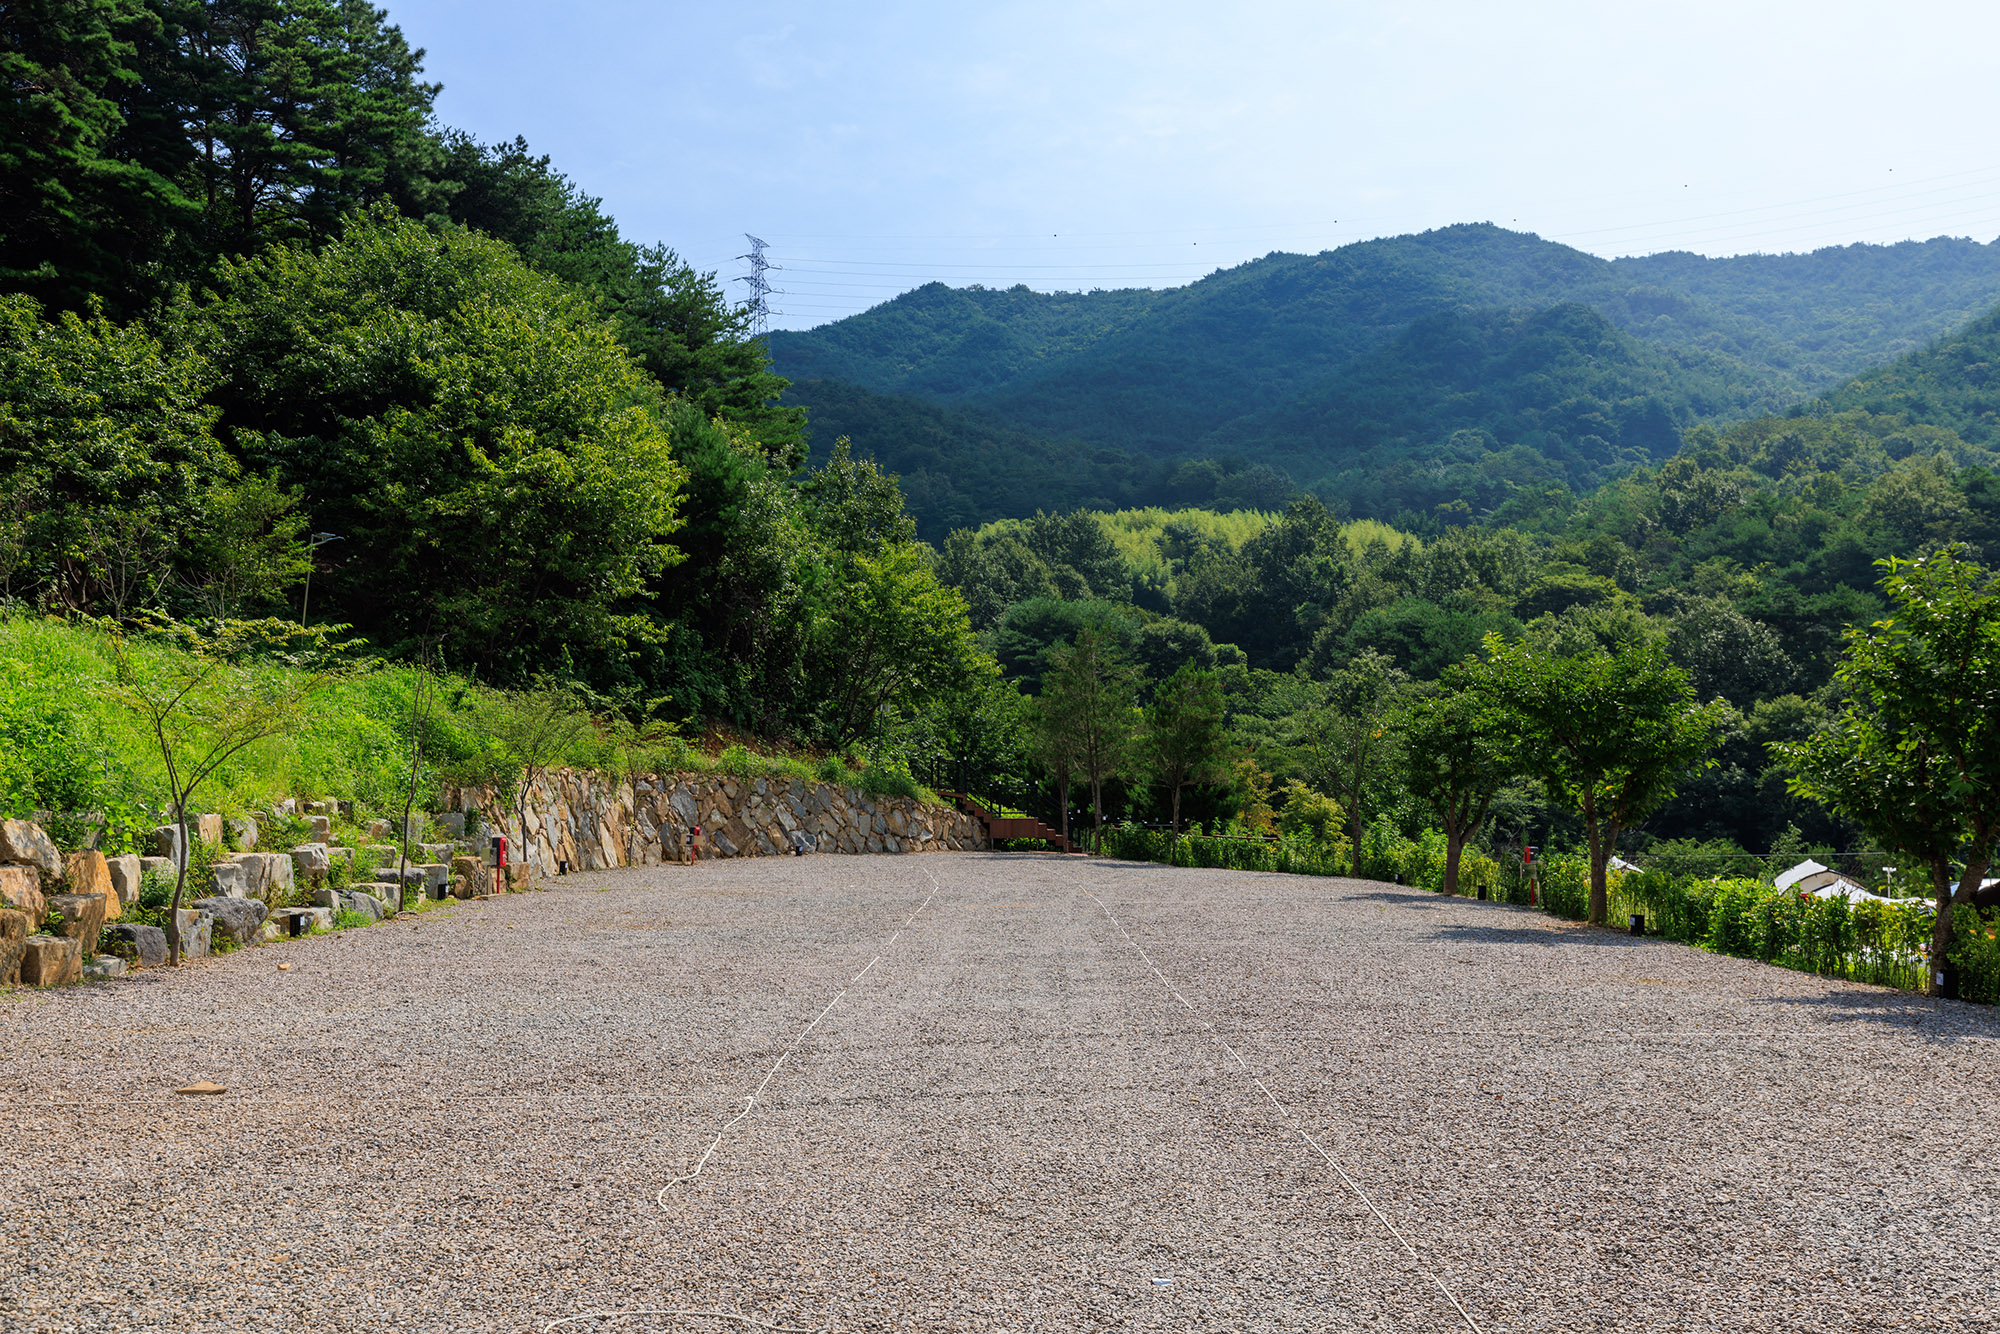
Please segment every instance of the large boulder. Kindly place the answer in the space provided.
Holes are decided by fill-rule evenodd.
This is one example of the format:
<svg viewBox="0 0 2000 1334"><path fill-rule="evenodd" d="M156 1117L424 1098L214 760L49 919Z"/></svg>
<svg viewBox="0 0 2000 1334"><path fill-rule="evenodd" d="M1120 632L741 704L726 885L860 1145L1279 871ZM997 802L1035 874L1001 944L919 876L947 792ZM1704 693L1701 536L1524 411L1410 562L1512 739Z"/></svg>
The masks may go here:
<svg viewBox="0 0 2000 1334"><path fill-rule="evenodd" d="M249 876L245 867L233 861L216 863L211 869L212 886L216 895L240 900L250 897Z"/></svg>
<svg viewBox="0 0 2000 1334"><path fill-rule="evenodd" d="M64 859L51 838L37 825L28 820L0 820L0 863L33 866L44 882L52 885L61 881L64 869Z"/></svg>
<svg viewBox="0 0 2000 1334"><path fill-rule="evenodd" d="M139 965L149 967L163 966L169 959L169 950L165 931L158 927L135 923L117 923L107 929L106 948L109 952Z"/></svg>
<svg viewBox="0 0 2000 1334"><path fill-rule="evenodd" d="M152 831L156 856L171 860L177 866L185 862L187 841L184 829L176 826L159 826Z"/></svg>
<svg viewBox="0 0 2000 1334"><path fill-rule="evenodd" d="M369 892L372 888L384 895L393 895L396 891L394 886L375 884L364 886L359 886L348 893L346 905L349 911L357 913L374 922L394 914L394 910L385 899Z"/></svg>
<svg viewBox="0 0 2000 1334"><path fill-rule="evenodd" d="M240 868L238 875L230 882L238 888L225 887L220 865L216 868L218 872L217 885L218 891L233 897L259 898L268 904L282 901L290 896L294 885L294 864L291 854L243 852L231 855L227 864Z"/></svg>
<svg viewBox="0 0 2000 1334"><path fill-rule="evenodd" d="M255 819L246 817L231 819L228 823L239 849L245 852L255 851L261 831Z"/></svg>
<svg viewBox="0 0 2000 1334"><path fill-rule="evenodd" d="M27 914L38 925L47 914L46 898L41 888L39 871L33 866L12 866L0 865L0 906L18 909Z"/></svg>
<svg viewBox="0 0 2000 1334"><path fill-rule="evenodd" d="M20 980L23 985L46 986L65 985L79 980L81 973L82 951L81 942L74 938L44 935L34 935L26 938L20 965Z"/></svg>
<svg viewBox="0 0 2000 1334"><path fill-rule="evenodd" d="M195 817L195 833L202 843L212 847L220 847L223 840L223 817L218 813L205 813Z"/></svg>
<svg viewBox="0 0 2000 1334"><path fill-rule="evenodd" d="M137 902L143 878L142 859L134 853L106 858L107 870L114 891L119 896L121 907L129 907Z"/></svg>
<svg viewBox="0 0 2000 1334"><path fill-rule="evenodd" d="M99 954L83 965L82 976L85 980L97 980L122 976L127 972L127 964L124 959L108 954Z"/></svg>
<svg viewBox="0 0 2000 1334"><path fill-rule="evenodd" d="M431 824L442 837L452 840L457 840L463 837L465 832L465 815L461 812L448 812L446 813L434 813L431 817Z"/></svg>
<svg viewBox="0 0 2000 1334"><path fill-rule="evenodd" d="M309 821L313 841L319 843L328 843L332 836L332 822L329 816L323 815L313 815Z"/></svg>
<svg viewBox="0 0 2000 1334"><path fill-rule="evenodd" d="M208 912L214 919L213 935L237 945L248 945L257 938L258 930L268 914L267 906L259 899L219 896L197 900L193 905L196 909Z"/></svg>
<svg viewBox="0 0 2000 1334"><path fill-rule="evenodd" d="M70 890L75 893L104 895L115 893L111 880L107 858L100 852L89 850L71 854L66 860L66 878Z"/></svg>
<svg viewBox="0 0 2000 1334"><path fill-rule="evenodd" d="M178 911L177 917L180 939L180 951L183 958L205 958L211 951L214 918L208 912L197 909L184 908Z"/></svg>
<svg viewBox="0 0 2000 1334"><path fill-rule="evenodd" d="M32 925L27 914L17 909L0 908L0 986L18 985L20 965Z"/></svg>
<svg viewBox="0 0 2000 1334"><path fill-rule="evenodd" d="M94 952L106 921L106 904L104 896L93 894L56 894L48 896L50 919L54 924L52 933L79 942L85 951ZM61 921L54 921L59 913Z"/></svg>
<svg viewBox="0 0 2000 1334"><path fill-rule="evenodd" d="M322 843L309 843L292 848L290 855L296 874L311 876L324 876L330 868L331 860L328 854L328 848Z"/></svg>

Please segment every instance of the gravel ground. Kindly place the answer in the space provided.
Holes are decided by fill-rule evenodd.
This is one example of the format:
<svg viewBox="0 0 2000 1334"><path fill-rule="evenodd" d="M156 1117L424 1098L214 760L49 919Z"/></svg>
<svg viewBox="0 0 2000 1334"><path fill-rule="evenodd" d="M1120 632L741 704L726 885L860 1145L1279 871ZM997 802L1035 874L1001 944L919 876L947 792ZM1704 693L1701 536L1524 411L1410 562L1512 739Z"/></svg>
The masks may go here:
<svg viewBox="0 0 2000 1334"><path fill-rule="evenodd" d="M63 992L0 994L0 1330L538 1331L580 1312L676 1307L722 1310L807 1330L1465 1330L1447 1291L1482 1330L1990 1330L2000 1325L1996 1015L1382 885L997 854L747 860L571 877L557 888ZM741 1324L654 1314L558 1324L593 1334L747 1328ZM173 1096L198 1078L228 1085L220 1098Z"/></svg>

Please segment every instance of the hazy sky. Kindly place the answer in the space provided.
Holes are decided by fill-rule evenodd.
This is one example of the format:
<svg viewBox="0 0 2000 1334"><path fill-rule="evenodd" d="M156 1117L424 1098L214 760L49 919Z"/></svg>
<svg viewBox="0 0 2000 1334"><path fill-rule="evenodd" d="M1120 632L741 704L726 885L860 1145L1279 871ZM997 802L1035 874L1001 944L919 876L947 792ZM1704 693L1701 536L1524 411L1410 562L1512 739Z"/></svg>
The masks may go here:
<svg viewBox="0 0 2000 1334"><path fill-rule="evenodd" d="M727 279L743 273L744 231L770 242L783 327L804 327L862 309L927 280L1059 288L1176 284L1275 250L1307 251L1463 221L1491 220L1609 256L1682 248L1717 255L1960 234L1990 242L2000 231L2000 142L1994 138L2000 5L1909 0L1698 3L1089 3L642 3L617 0L389 0L390 16L427 55L442 120L489 140L521 135L605 204L631 239L664 242Z"/></svg>

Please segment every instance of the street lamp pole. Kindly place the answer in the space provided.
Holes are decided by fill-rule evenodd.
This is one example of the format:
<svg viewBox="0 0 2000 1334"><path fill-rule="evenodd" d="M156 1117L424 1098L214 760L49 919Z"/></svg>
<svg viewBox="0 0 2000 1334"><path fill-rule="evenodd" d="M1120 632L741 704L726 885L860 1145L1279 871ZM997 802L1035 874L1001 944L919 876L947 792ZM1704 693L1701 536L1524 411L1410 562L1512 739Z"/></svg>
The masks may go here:
<svg viewBox="0 0 2000 1334"><path fill-rule="evenodd" d="M300 625L306 624L309 608L311 578L316 564L316 552L319 547L334 541L344 540L342 536L328 532L312 533L309 543L309 556L308 569L302 598Z"/></svg>

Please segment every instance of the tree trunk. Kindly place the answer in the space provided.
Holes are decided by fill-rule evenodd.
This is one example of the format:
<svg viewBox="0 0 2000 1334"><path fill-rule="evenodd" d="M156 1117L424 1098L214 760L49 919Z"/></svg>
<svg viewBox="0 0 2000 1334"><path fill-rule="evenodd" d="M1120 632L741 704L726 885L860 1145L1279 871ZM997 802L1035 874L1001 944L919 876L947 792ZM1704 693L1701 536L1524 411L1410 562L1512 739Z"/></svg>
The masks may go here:
<svg viewBox="0 0 2000 1334"><path fill-rule="evenodd" d="M1066 776L1058 781L1059 817L1059 831L1063 836L1065 843L1069 843L1068 808L1068 801L1070 789L1070 779Z"/></svg>
<svg viewBox="0 0 2000 1334"><path fill-rule="evenodd" d="M1607 841L1595 815L1593 803L1587 799L1584 810L1588 839L1591 878L1586 922L1598 925L1603 924L1608 916L1607 866L1609 855Z"/></svg>
<svg viewBox="0 0 2000 1334"><path fill-rule="evenodd" d="M167 917L166 932L170 950L170 966L177 967L181 957L181 943L178 918L191 853L185 814L185 801L175 804L174 811L178 851L176 881Z"/></svg>
<svg viewBox="0 0 2000 1334"><path fill-rule="evenodd" d="M1925 994L1933 997L1955 999L1958 995L1957 971L1949 959L1955 929L1954 910L1958 904L1972 902L1987 869L1986 863L1975 859L1968 861L1954 893L1947 862L1932 867L1937 900L1932 939L1929 954Z"/></svg>
<svg viewBox="0 0 2000 1334"><path fill-rule="evenodd" d="M1093 818L1093 855L1101 855L1102 809L1101 804L1101 780L1093 776L1091 783Z"/></svg>
<svg viewBox="0 0 2000 1334"><path fill-rule="evenodd" d="M1443 876L1443 892L1447 895L1455 895L1457 891L1462 850L1465 842L1465 835L1456 825L1447 825L1447 853Z"/></svg>
<svg viewBox="0 0 2000 1334"><path fill-rule="evenodd" d="M1179 813L1182 789L1181 785L1176 784L1173 788L1171 803L1171 827L1173 835L1177 837L1179 833Z"/></svg>

